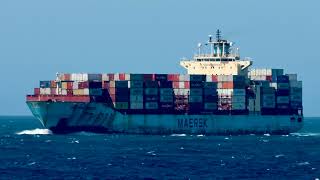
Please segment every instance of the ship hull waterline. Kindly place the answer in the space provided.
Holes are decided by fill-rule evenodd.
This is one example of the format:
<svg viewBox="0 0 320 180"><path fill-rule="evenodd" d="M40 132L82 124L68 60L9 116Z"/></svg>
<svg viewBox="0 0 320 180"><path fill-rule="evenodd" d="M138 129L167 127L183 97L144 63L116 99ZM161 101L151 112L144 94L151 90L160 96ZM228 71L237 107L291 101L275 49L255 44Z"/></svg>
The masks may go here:
<svg viewBox="0 0 320 180"><path fill-rule="evenodd" d="M241 115L217 115L211 114L205 115L201 114L197 115L179 114L125 114L117 111L106 104L93 102L88 103L58 102L43 102L36 101L26 103L34 116L39 119L43 126L53 131L53 133L67 133L83 131L102 133L146 134L162 135L163 134L193 134L216 135L229 135L252 134L288 134L299 131L303 126L303 117L294 115L261 115L257 114Z"/></svg>

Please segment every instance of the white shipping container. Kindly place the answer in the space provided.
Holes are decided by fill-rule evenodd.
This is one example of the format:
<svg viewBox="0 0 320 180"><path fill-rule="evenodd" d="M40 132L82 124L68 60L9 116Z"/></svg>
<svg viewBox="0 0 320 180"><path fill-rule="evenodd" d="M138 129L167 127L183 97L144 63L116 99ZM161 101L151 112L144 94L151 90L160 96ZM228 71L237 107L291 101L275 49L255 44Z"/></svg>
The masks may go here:
<svg viewBox="0 0 320 180"><path fill-rule="evenodd" d="M289 96L277 96L277 104L289 104Z"/></svg>
<svg viewBox="0 0 320 180"><path fill-rule="evenodd" d="M72 84L73 88L72 86L73 89L78 89L78 82L76 81L75 80Z"/></svg>
<svg viewBox="0 0 320 180"><path fill-rule="evenodd" d="M190 91L190 89L173 89L175 95L189 95Z"/></svg>
<svg viewBox="0 0 320 180"><path fill-rule="evenodd" d="M66 89L62 89L61 91L61 95L67 95L67 90Z"/></svg>
<svg viewBox="0 0 320 180"><path fill-rule="evenodd" d="M180 81L179 84L179 88L184 89L185 87L185 83L182 81Z"/></svg>
<svg viewBox="0 0 320 180"><path fill-rule="evenodd" d="M40 95L50 95L51 93L51 89L49 88L40 88Z"/></svg>
<svg viewBox="0 0 320 180"><path fill-rule="evenodd" d="M89 89L87 88L83 89L84 96L85 95L89 95L90 93Z"/></svg>
<svg viewBox="0 0 320 180"><path fill-rule="evenodd" d="M102 74L102 81L109 81L110 79L108 75L109 74Z"/></svg>
<svg viewBox="0 0 320 180"><path fill-rule="evenodd" d="M179 77L179 81L190 81L190 75L188 74L180 74Z"/></svg>
<svg viewBox="0 0 320 180"><path fill-rule="evenodd" d="M125 80L130 81L130 74L127 74L126 72L125 76Z"/></svg>
<svg viewBox="0 0 320 180"><path fill-rule="evenodd" d="M206 82L213 82L212 77L212 75L206 75Z"/></svg>
<svg viewBox="0 0 320 180"><path fill-rule="evenodd" d="M143 102L131 102L130 105L130 109L143 109Z"/></svg>
<svg viewBox="0 0 320 180"><path fill-rule="evenodd" d="M217 92L219 96L231 96L233 93L233 89L217 89Z"/></svg>

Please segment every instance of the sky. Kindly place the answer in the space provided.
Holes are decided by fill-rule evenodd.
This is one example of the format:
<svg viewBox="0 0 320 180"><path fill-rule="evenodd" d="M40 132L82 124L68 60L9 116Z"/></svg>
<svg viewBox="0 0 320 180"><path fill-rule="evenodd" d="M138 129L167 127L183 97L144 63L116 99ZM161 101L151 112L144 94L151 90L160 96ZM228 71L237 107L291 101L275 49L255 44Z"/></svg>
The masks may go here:
<svg viewBox="0 0 320 180"><path fill-rule="evenodd" d="M266 1L248 0L230 0L226 1L206 0L201 1L189 0L107 0L57 0L53 1L45 0L0 0L0 115L31 115L25 103L25 95L33 93L33 88L39 85L39 80L47 80L54 79L56 72L77 72L106 73L117 72L140 73L186 73L183 68L178 65L182 57L191 58L197 50L197 43L206 41L209 34L214 34L218 27L222 32L223 37L232 41L240 48L241 56L253 58L253 67L262 68L284 68L287 73L298 73L299 80L303 80L303 88L304 110L305 116L320 116L320 80L318 75L320 67L320 56L318 43L320 39L320 10L320 1L316 0L297 1L287 0L270 0Z"/></svg>

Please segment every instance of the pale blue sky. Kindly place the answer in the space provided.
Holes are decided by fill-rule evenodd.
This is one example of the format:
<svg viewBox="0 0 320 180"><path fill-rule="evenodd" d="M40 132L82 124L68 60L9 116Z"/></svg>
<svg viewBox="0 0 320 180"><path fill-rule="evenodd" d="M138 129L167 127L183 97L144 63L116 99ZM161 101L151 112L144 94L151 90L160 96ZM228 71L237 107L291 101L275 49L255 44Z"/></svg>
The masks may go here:
<svg viewBox="0 0 320 180"><path fill-rule="evenodd" d="M223 32L223 36L235 42L240 48L242 57L253 57L255 67L265 67L284 68L289 72L296 72L304 82L304 107L306 116L320 116L320 82L318 73L320 73L320 54L318 49L320 37L320 1L315 0L311 1L273 0L264 1L250 0L209 1L147 0L116 0L112 1L100 0L57 0L53 1L45 0L23 0L19 1L11 0L0 0L0 7L0 111L0 115L31 115L25 103L25 95L32 92L39 80L46 80L55 78L55 72L117 72L164 73L185 72L178 64L181 57L191 57L196 50L196 46L199 41L207 40L207 34L213 34L219 27Z"/></svg>

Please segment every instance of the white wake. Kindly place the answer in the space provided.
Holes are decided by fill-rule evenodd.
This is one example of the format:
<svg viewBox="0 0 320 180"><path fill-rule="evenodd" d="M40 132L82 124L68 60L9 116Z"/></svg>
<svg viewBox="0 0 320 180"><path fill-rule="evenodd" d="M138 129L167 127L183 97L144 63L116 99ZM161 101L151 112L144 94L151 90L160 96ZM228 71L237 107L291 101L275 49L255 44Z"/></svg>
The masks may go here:
<svg viewBox="0 0 320 180"><path fill-rule="evenodd" d="M48 129L42 129L36 128L38 129L28 130L24 130L20 132L18 132L15 134L22 135L48 135L53 133Z"/></svg>

